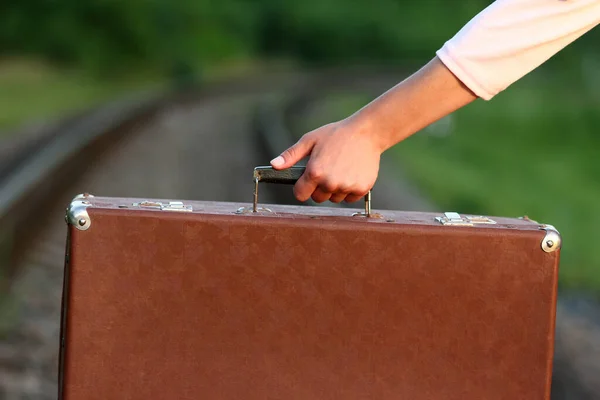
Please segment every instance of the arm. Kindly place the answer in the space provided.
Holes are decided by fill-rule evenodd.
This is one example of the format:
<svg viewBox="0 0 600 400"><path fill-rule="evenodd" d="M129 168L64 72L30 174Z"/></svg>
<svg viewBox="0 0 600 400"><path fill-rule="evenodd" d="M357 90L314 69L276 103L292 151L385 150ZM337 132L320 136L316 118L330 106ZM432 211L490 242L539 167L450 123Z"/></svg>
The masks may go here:
<svg viewBox="0 0 600 400"><path fill-rule="evenodd" d="M288 168L310 154L306 170L294 187L295 197L302 202L312 197L314 201L319 202L330 200L334 202L346 201L351 202L358 200L370 190L377 178L380 156L385 150L438 119L475 100L477 97L448 70L439 59L435 58L420 70L388 91L356 113L341 121L326 125L306 134L295 144L270 163L276 169Z"/></svg>
<svg viewBox="0 0 600 400"><path fill-rule="evenodd" d="M381 153L418 131L458 109L463 107L477 99L477 95L457 78L436 56L421 69L346 119L344 123L375 141L377 148Z"/></svg>
<svg viewBox="0 0 600 400"><path fill-rule="evenodd" d="M496 0L467 24L437 52L437 56L452 72L482 99L488 100L539 66L561 50L600 23L600 0Z"/></svg>
<svg viewBox="0 0 600 400"><path fill-rule="evenodd" d="M306 134L294 145L271 162L274 168L283 169L291 166L310 154L306 170L294 188L295 197L302 202L311 197L316 201L356 201L366 194L374 184L377 177L381 153L430 124L475 100L479 97L488 100L505 88L531 71L600 22L600 0L496 0L493 4L477 15L438 51L436 57L421 69L348 118L322 127Z"/></svg>

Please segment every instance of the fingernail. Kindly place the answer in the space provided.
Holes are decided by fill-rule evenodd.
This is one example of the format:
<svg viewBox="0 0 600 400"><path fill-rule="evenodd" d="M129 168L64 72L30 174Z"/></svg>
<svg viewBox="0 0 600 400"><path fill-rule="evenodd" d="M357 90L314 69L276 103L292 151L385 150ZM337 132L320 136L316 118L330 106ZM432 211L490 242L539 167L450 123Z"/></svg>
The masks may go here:
<svg viewBox="0 0 600 400"><path fill-rule="evenodd" d="M282 156L279 156L274 159L270 161L271 165L275 166L279 166L284 164L284 160Z"/></svg>

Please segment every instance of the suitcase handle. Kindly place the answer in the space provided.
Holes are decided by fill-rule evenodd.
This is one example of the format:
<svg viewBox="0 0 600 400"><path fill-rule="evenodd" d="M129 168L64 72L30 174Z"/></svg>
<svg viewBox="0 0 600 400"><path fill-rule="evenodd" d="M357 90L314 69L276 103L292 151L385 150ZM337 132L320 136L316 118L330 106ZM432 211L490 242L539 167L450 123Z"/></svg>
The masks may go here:
<svg viewBox="0 0 600 400"><path fill-rule="evenodd" d="M254 169L254 174L253 174L255 185L253 207L253 212L257 212L258 208L258 186L259 182L291 185L295 184L305 171L305 166L293 166L283 170L277 170L269 166L259 166ZM371 190L365 196L365 212L359 214L369 217L371 216Z"/></svg>

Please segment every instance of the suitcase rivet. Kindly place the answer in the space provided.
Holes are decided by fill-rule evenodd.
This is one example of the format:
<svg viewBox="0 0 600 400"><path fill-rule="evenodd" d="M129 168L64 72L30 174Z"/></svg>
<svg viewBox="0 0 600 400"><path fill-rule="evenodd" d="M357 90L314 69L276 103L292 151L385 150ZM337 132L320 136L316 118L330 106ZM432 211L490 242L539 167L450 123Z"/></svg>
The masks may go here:
<svg viewBox="0 0 600 400"><path fill-rule="evenodd" d="M548 240L546 243L546 245L550 248L552 248L554 246L554 242L552 240Z"/></svg>
<svg viewBox="0 0 600 400"><path fill-rule="evenodd" d="M84 219L80 219L78 222L80 226L86 226L84 225L88 222Z"/></svg>

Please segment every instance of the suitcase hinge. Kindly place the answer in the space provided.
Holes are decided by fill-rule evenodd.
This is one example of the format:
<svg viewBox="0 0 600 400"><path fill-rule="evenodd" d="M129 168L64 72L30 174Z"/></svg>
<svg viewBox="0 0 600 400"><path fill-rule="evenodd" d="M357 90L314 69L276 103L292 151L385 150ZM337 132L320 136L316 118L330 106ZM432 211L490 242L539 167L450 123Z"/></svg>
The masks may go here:
<svg viewBox="0 0 600 400"><path fill-rule="evenodd" d="M436 217L435 219L443 225L462 226L472 226L476 224L497 224L494 220L484 216L462 216L455 212L445 212L443 217Z"/></svg>
<svg viewBox="0 0 600 400"><path fill-rule="evenodd" d="M546 231L546 234L543 239L541 245L544 252L550 253L557 250L561 247L562 241L561 235L555 227L551 225L546 224L542 224L539 228Z"/></svg>
<svg viewBox="0 0 600 400"><path fill-rule="evenodd" d="M91 220L87 211L87 209L91 204L87 199L95 196L85 193L76 196L72 201L69 206L66 210L65 220L67 224L74 226L77 230L86 230L90 228L91 224Z"/></svg>

